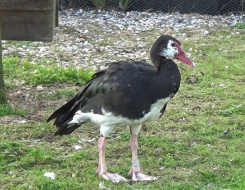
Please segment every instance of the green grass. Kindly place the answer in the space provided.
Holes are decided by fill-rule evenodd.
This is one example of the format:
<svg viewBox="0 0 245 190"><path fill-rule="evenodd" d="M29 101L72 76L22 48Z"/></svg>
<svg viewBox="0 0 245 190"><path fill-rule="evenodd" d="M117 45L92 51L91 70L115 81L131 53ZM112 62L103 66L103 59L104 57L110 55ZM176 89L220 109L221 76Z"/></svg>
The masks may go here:
<svg viewBox="0 0 245 190"><path fill-rule="evenodd" d="M234 25L233 24L233 28L241 29L245 29L245 23L238 23Z"/></svg>
<svg viewBox="0 0 245 190"><path fill-rule="evenodd" d="M11 115L22 115L26 114L26 111L23 109L17 109L19 110L14 109L9 105L1 105L0 103L0 116Z"/></svg>
<svg viewBox="0 0 245 190"><path fill-rule="evenodd" d="M76 95L76 91L74 89L68 90L70 89L59 89L61 90L57 90L52 93L42 92L41 92L37 95L37 99L40 100L44 100L42 99L48 98L50 100L58 100L58 99L70 97L70 98L74 96L75 93Z"/></svg>
<svg viewBox="0 0 245 190"><path fill-rule="evenodd" d="M244 38L245 30L239 29L240 34L234 34L239 30L231 28L220 28L220 30L212 31L209 36L198 38L191 37L186 40L178 39L182 42L184 50L191 54L191 58L197 65L195 69L179 63L182 76L182 80L180 90L171 102L162 118L157 122L149 123L141 131L139 138L139 158L142 169L145 173L162 177L157 181L153 182L125 183L115 184L97 177L96 171L98 159L97 142L99 136L97 127L83 126L70 135L62 137L54 137L55 128L51 124L44 121L30 122L23 124L5 124L1 125L0 144L0 189L77 189L99 189L99 185L102 181L107 189L138 189L150 190L154 189L179 190L200 190L209 189L214 190L233 189L240 190L245 189L245 104L244 100L245 88ZM130 168L131 156L129 145L129 127L125 128L116 128L114 133L108 138L106 157L109 171L119 173L126 177L131 178L127 174ZM57 79L42 79L43 75L36 78L31 74L25 75L26 68L30 69L30 73L43 68L41 64L34 65L20 61L17 58L8 58L8 62L12 59L13 64L4 62L7 81L23 80L22 85L29 84L35 85L39 84L46 85L45 81L49 81L49 85L56 84ZM53 106L59 106L77 91L57 88L54 93L40 92L37 96L37 101L54 102L43 108L41 113L48 117ZM199 78L195 84L187 84L186 79L192 74ZM52 67L55 71L55 63L44 69L47 76L54 75ZM45 172L53 172L57 175L54 181L43 176ZM144 33L139 35L151 36L160 34L153 31L150 33ZM88 139L97 138L92 142L80 142L81 138ZM60 73L65 71L60 68L56 68L58 75L62 78ZM69 82L76 83L77 78L72 76ZM83 146L81 150L74 150L75 145ZM16 72L11 68L14 64L18 65ZM105 44L102 40L101 46L107 46L107 40ZM117 36L110 37L116 40ZM188 52L191 47L193 51Z"/></svg>
<svg viewBox="0 0 245 190"><path fill-rule="evenodd" d="M6 83L11 86L16 85L21 85L25 84L33 86L40 84L51 84L57 82L66 82L79 85L84 85L91 77L93 73L91 69L77 69L72 67L62 68L55 66L54 60L43 60L38 63L32 64L27 61L22 61L16 57L11 57L3 59L3 64L6 78Z"/></svg>
<svg viewBox="0 0 245 190"><path fill-rule="evenodd" d="M25 46L29 47L33 46L37 46L38 45L31 41L16 41L8 40L7 42L6 40L6 45L10 46L14 46L13 45L18 48L19 47Z"/></svg>
<svg viewBox="0 0 245 190"><path fill-rule="evenodd" d="M231 115L237 113L245 113L245 106L241 104L237 105L233 105L229 108L224 110L219 110L219 114L224 115L224 116Z"/></svg>

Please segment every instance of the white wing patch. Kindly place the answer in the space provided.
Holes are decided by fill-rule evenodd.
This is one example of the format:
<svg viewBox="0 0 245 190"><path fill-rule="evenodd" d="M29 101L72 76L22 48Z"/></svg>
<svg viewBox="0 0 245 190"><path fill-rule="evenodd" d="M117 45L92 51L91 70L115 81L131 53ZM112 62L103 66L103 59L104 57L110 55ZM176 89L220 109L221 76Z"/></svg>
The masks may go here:
<svg viewBox="0 0 245 190"><path fill-rule="evenodd" d="M73 117L72 121L69 122L68 125L71 124L75 123L73 124L79 124L84 122L88 120L89 119L88 115L84 113L79 110L80 111L77 111ZM94 111L90 112L93 113L93 112Z"/></svg>
<svg viewBox="0 0 245 190"><path fill-rule="evenodd" d="M171 97L166 97L168 98L161 99L156 102L156 103L152 104L150 111L147 113L144 112L144 116L142 118L133 120L125 117L120 116L116 116L111 112L107 112L102 106L101 110L103 115L99 114L94 114L93 112L85 113L81 112L80 110L76 112L72 120L67 124L81 124L89 121L100 126L101 126L101 132L103 136L105 135L106 136L110 134L115 126L125 126L129 125L130 126L134 126L139 125L146 122L158 120L161 115L160 111L161 111L165 104L170 101Z"/></svg>

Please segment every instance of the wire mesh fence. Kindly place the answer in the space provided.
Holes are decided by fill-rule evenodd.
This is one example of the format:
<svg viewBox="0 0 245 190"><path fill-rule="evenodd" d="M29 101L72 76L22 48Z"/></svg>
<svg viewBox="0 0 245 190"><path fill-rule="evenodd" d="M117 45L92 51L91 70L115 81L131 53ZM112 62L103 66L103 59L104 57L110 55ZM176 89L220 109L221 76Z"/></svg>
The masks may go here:
<svg viewBox="0 0 245 190"><path fill-rule="evenodd" d="M148 11L146 12L155 11L159 11L171 13L171 12L190 13L194 13L216 15L222 14L237 13L243 13L244 11L245 0L59 0L60 9L66 9L70 8L77 9L101 9L131 11Z"/></svg>

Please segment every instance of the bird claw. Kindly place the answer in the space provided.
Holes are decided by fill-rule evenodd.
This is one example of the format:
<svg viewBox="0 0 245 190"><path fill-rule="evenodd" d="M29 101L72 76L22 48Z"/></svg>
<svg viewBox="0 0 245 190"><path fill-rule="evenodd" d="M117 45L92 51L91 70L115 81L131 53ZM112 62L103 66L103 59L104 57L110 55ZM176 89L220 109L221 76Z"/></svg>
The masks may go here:
<svg viewBox="0 0 245 190"><path fill-rule="evenodd" d="M114 183L125 182L129 182L129 180L120 175L116 173L114 174L115 173L111 173L105 172L107 173L99 174L102 178L106 180L110 180Z"/></svg>
<svg viewBox="0 0 245 190"><path fill-rule="evenodd" d="M132 180L136 182L137 181L149 181L158 180L159 178L159 176L152 176L144 174L140 172L136 172L132 173Z"/></svg>
<svg viewBox="0 0 245 190"><path fill-rule="evenodd" d="M144 174L141 172L140 167L132 167L128 174L128 175L132 175L132 180L136 182L139 181L149 181L158 180L159 178L159 176L152 176Z"/></svg>

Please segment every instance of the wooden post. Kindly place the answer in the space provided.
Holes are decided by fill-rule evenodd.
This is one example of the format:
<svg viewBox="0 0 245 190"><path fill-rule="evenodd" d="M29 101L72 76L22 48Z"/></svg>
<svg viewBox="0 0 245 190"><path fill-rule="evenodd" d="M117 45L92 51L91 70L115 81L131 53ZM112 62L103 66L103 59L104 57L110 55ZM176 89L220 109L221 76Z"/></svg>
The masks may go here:
<svg viewBox="0 0 245 190"><path fill-rule="evenodd" d="M55 18L54 16L55 22L55 27L58 27L58 18L59 4L59 0L56 0L55 3Z"/></svg>
<svg viewBox="0 0 245 190"><path fill-rule="evenodd" d="M2 56L2 52L1 37L1 10L0 13L0 104L5 104L7 103L6 94L4 83L3 72Z"/></svg>
<svg viewBox="0 0 245 190"><path fill-rule="evenodd" d="M2 53L1 40L9 40L46 41L53 41L53 31L55 26L58 26L58 4L59 0L0 0L0 100L0 104L7 104L6 92L4 84L3 70L2 57Z"/></svg>
<svg viewBox="0 0 245 190"><path fill-rule="evenodd" d="M57 14L55 11L57 4L58 0L0 0L0 8L2 16L2 40L36 41L53 41L53 32L56 24L58 24L55 18Z"/></svg>

